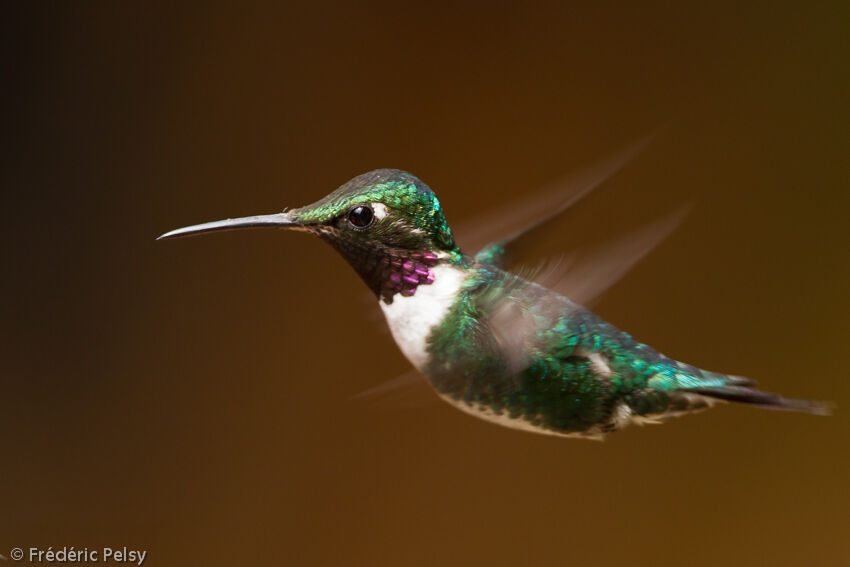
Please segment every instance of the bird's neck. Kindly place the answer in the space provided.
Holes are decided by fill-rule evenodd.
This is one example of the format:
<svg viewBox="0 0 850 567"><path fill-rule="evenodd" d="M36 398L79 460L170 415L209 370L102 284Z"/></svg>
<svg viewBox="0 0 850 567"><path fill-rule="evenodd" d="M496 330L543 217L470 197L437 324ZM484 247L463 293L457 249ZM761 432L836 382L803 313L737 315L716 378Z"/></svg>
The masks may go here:
<svg viewBox="0 0 850 567"><path fill-rule="evenodd" d="M391 303L397 296L410 297L416 294L420 287L433 285L438 275L434 268L443 264L461 267L465 260L459 249L447 251L432 248L415 250L378 246L366 248L336 239L328 239L330 243L351 265L378 299L386 303Z"/></svg>

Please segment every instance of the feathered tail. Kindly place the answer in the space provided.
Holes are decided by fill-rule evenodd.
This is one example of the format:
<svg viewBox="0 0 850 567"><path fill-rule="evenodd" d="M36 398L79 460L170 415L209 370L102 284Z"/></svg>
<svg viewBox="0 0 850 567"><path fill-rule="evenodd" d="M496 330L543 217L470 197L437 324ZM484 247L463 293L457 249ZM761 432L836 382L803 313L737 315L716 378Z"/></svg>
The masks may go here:
<svg viewBox="0 0 850 567"><path fill-rule="evenodd" d="M748 386L731 384L717 387L697 388L689 389L688 391L710 398L756 406L769 409L802 412L817 415L831 415L834 404L826 402L785 398L777 394L763 391Z"/></svg>
<svg viewBox="0 0 850 567"><path fill-rule="evenodd" d="M755 388L756 382L748 378L700 370L685 364L677 363L677 368L671 372L658 375L649 381L649 386L655 390L669 393L671 404L670 410L677 413L697 410L709 405L715 400L739 403L769 409L802 412L817 415L831 415L834 404L827 402L784 398L778 394L762 391Z"/></svg>

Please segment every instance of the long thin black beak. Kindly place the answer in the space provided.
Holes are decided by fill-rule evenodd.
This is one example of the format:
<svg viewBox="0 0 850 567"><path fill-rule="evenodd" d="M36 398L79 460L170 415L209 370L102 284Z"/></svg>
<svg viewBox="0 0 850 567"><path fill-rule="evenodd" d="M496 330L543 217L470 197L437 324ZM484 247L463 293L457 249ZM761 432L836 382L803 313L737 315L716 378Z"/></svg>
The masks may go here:
<svg viewBox="0 0 850 567"><path fill-rule="evenodd" d="M275 214L253 216L210 222L176 229L159 236L157 240L172 238L191 236L208 232L267 227L274 228L293 228L302 226L292 218L291 213L284 212Z"/></svg>

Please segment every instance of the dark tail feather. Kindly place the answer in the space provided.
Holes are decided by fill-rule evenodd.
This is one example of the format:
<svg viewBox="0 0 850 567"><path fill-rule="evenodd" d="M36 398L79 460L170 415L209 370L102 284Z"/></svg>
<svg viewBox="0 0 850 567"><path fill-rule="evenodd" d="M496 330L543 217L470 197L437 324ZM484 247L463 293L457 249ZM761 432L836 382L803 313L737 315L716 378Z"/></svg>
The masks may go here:
<svg viewBox="0 0 850 567"><path fill-rule="evenodd" d="M685 391L695 393L708 397L728 401L752 405L770 409L802 412L817 415L832 415L833 404L825 402L784 398L777 394L765 392L744 386L745 383L743 377L740 382L730 382L723 386L698 388L690 388Z"/></svg>

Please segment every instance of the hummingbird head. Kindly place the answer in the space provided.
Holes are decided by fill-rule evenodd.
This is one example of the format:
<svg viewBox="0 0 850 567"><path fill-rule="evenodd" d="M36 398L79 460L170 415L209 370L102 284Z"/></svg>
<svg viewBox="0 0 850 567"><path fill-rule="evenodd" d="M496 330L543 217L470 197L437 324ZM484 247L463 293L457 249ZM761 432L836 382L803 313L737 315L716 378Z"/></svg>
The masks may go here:
<svg viewBox="0 0 850 567"><path fill-rule="evenodd" d="M391 304L395 294L413 295L419 285L428 285L434 282L432 267L445 259L459 255L452 233L437 198L428 186L407 172L391 169L379 169L355 177L325 197L310 205L276 214L224 220L181 228L162 235L159 239L193 235L207 232L245 228L274 227L311 232L330 243L352 266L379 299Z"/></svg>

